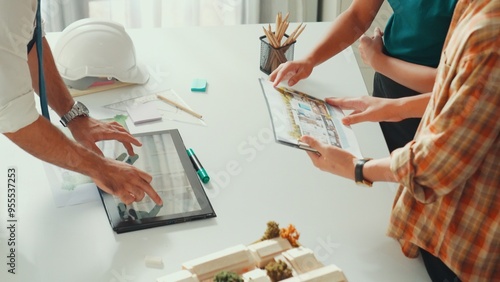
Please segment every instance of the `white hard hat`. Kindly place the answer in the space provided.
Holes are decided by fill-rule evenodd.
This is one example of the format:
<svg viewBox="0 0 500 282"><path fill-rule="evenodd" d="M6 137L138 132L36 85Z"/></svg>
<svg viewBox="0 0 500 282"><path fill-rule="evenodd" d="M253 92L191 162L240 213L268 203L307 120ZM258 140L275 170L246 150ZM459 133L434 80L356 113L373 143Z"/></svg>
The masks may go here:
<svg viewBox="0 0 500 282"><path fill-rule="evenodd" d="M95 79L102 78L113 78L122 82L131 83L143 84L149 79L149 75L143 66L138 63L136 57L135 49L132 41L122 25L114 22L87 18L75 22L66 27L63 31L54 49L54 56L58 70L67 84L74 82L77 84L87 84Z"/></svg>

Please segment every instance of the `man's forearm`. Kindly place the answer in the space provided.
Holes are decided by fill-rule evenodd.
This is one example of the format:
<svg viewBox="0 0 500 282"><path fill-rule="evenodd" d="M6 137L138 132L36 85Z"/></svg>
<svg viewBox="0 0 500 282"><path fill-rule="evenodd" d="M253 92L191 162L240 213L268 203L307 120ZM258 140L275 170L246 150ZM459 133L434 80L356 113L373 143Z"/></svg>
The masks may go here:
<svg viewBox="0 0 500 282"><path fill-rule="evenodd" d="M152 176L128 164L119 162L99 156L95 153L79 144L69 139L46 119L40 116L37 120L29 125L24 127L13 133L4 133L9 139L27 152L40 159L58 166L87 175L92 178L97 186L104 191L119 197L122 202L129 204L135 201L141 201L146 193L157 205L162 205L162 201L160 197L151 186Z"/></svg>
<svg viewBox="0 0 500 282"><path fill-rule="evenodd" d="M45 81L50 82L45 84L48 102L51 108L60 116L64 115L70 110L74 103L74 100L70 94L68 89L61 77L58 71L49 45L45 37L43 39L43 64ZM37 57L36 44L35 44L28 55L28 62L30 69L32 80L32 85L36 92L39 93L39 88L38 61Z"/></svg>
<svg viewBox="0 0 500 282"><path fill-rule="evenodd" d="M4 133L8 138L24 150L34 156L40 159L58 166L87 175L91 177L95 176L101 170L100 165L105 159L69 139L59 130L51 124L46 119L39 117L35 122L12 133Z"/></svg>
<svg viewBox="0 0 500 282"><path fill-rule="evenodd" d="M422 117L426 109L430 99L431 93L422 94L408 97L406 97L397 99L397 106L398 107L394 108L400 112L403 119L410 118L418 118Z"/></svg>
<svg viewBox="0 0 500 282"><path fill-rule="evenodd" d="M376 159L369 161L364 165L363 170L363 175L365 179L374 182L397 182L394 173L390 169L390 161L391 161L390 157L381 159Z"/></svg>
<svg viewBox="0 0 500 282"><path fill-rule="evenodd" d="M421 93L431 92L433 88L437 71L435 68L411 63L382 54L381 54L378 59L374 60L373 67L376 71L409 88Z"/></svg>
<svg viewBox="0 0 500 282"><path fill-rule="evenodd" d="M355 0L348 9L344 12L333 22L331 27L326 36L310 54L306 58L314 63L315 66L319 65L342 51L351 45L369 28L382 4L383 0L368 1L360 0Z"/></svg>

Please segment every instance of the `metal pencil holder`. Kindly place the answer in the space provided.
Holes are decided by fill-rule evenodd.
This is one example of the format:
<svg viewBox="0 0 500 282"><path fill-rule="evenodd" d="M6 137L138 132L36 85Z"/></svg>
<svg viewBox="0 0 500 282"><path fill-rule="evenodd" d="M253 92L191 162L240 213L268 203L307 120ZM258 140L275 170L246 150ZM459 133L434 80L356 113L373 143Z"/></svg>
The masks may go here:
<svg viewBox="0 0 500 282"><path fill-rule="evenodd" d="M267 37L265 35L260 37L261 44L260 57L260 70L268 75L272 73L280 64L293 60L294 53L294 49L295 41L283 46L276 48L271 45ZM288 35L284 34L285 38L288 38Z"/></svg>

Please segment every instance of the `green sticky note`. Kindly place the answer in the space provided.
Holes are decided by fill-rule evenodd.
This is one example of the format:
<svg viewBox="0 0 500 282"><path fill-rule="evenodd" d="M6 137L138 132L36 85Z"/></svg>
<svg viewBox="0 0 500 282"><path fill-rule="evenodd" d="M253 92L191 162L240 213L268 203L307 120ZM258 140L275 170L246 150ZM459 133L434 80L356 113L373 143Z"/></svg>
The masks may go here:
<svg viewBox="0 0 500 282"><path fill-rule="evenodd" d="M207 83L206 79L202 79L198 78L197 79L193 79L193 80L191 83L191 91L198 92L204 92L206 91Z"/></svg>

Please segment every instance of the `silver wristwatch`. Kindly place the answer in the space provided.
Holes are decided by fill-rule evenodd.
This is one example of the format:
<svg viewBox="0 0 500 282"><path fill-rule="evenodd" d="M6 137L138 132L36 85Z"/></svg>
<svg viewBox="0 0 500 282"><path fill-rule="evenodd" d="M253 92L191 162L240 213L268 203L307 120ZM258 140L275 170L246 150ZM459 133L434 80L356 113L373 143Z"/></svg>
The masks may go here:
<svg viewBox="0 0 500 282"><path fill-rule="evenodd" d="M89 115L89 111L87 107L82 103L78 101L73 105L73 106L70 111L61 117L60 121L63 126L66 127L69 122L79 116L87 116Z"/></svg>

